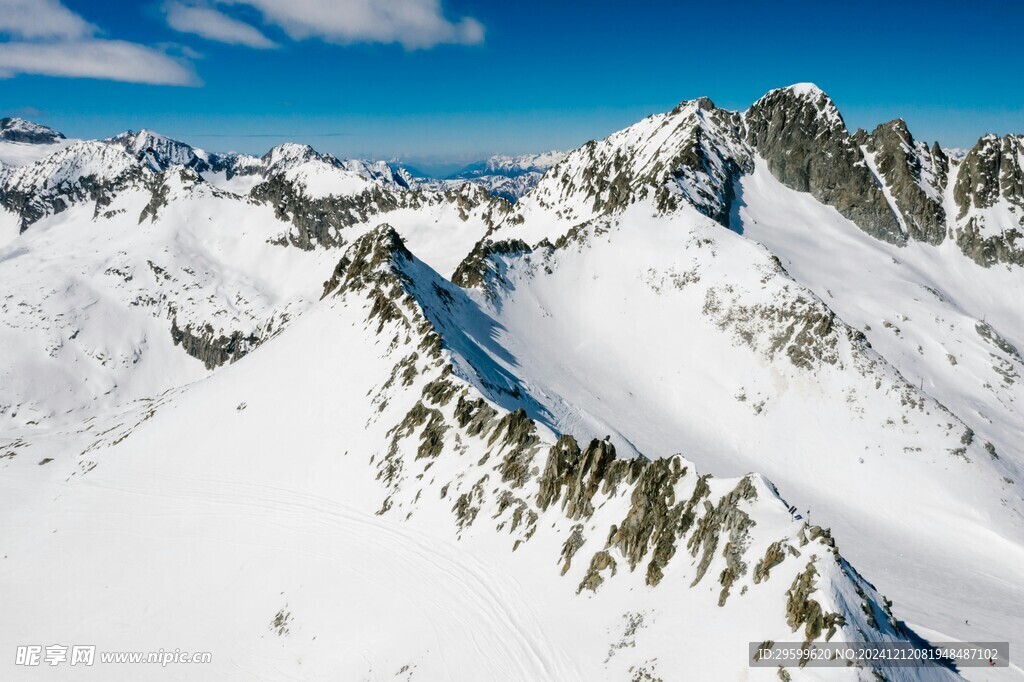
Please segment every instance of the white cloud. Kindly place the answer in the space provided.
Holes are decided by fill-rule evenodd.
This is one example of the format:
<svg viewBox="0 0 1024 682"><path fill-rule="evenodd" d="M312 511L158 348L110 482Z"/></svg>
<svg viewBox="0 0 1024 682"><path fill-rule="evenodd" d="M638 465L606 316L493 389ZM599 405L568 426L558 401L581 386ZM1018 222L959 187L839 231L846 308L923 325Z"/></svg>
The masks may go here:
<svg viewBox="0 0 1024 682"><path fill-rule="evenodd" d="M199 81L191 67L159 50L137 43L96 38L97 28L55 0L0 0L0 77L10 77L21 74L103 79L129 82L174 85L198 85Z"/></svg>
<svg viewBox="0 0 1024 682"><path fill-rule="evenodd" d="M115 40L86 39L80 41L40 42L21 42L0 44L0 75L32 74L52 76L104 79L126 82L173 85L199 85L199 81L191 68L157 50L138 44Z"/></svg>
<svg viewBox="0 0 1024 682"><path fill-rule="evenodd" d="M96 28L65 7L57 0L0 0L0 32L20 38L34 39L39 38L61 38L66 39L79 38L93 33Z"/></svg>
<svg viewBox="0 0 1024 682"><path fill-rule="evenodd" d="M398 43L409 49L427 48L440 44L480 44L484 38L484 26L474 18L466 17L453 21L445 17L439 0L218 0L219 4L235 4L246 5L258 10L267 23L278 25L293 39L318 38L326 41L344 44L362 42Z"/></svg>
<svg viewBox="0 0 1024 682"><path fill-rule="evenodd" d="M229 44L242 45L255 48L273 48L277 45L251 25L234 19L211 7L177 2L171 2L164 6L168 25L176 31L194 34L212 40Z"/></svg>

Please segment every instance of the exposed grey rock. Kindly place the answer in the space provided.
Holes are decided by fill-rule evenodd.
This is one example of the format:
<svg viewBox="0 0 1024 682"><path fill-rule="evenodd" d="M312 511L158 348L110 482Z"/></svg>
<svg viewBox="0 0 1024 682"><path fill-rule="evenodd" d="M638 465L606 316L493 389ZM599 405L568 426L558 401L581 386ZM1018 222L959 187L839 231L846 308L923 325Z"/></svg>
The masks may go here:
<svg viewBox="0 0 1024 682"><path fill-rule="evenodd" d="M873 237L898 245L906 244L906 238L881 189L866 163L860 148L847 130L840 114L830 98L814 86L794 86L771 91L755 103L745 114L746 138L766 160L773 175L789 187L810 194L820 201L833 207Z"/></svg>
<svg viewBox="0 0 1024 682"><path fill-rule="evenodd" d="M247 334L237 331L227 334L218 334L209 323L197 328L190 324L180 327L176 318L172 319L171 335L175 345L179 345L191 356L203 362L207 369L213 369L227 363L233 362L247 354L261 343L263 339L254 333Z"/></svg>
<svg viewBox="0 0 1024 682"><path fill-rule="evenodd" d="M514 256L531 252L531 247L521 240L506 240L495 242L485 237L476 244L472 250L458 266L452 276L451 280L454 284L466 288L478 286L483 286L500 274L499 267L493 256Z"/></svg>
<svg viewBox="0 0 1024 682"><path fill-rule="evenodd" d="M253 188L249 195L258 201L272 205L278 218L295 226L294 230L288 233L285 242L305 250L311 250L317 247L340 247L346 244L345 229L371 221L373 217L401 208L417 209L445 202L453 204L458 208L461 220L468 220L470 211L482 206L486 209L486 219L492 226L511 206L505 201L492 197L484 190L474 185L442 192L431 192L416 190L400 190L378 185L354 195L335 195L313 198L306 195L302 187L281 174L276 174Z"/></svg>
<svg viewBox="0 0 1024 682"><path fill-rule="evenodd" d="M754 583L758 584L770 578L770 572L772 568L780 564L784 561L786 554L783 541L778 541L769 546L764 556L755 566L752 578Z"/></svg>
<svg viewBox="0 0 1024 682"><path fill-rule="evenodd" d="M727 600L731 586L737 579L746 573L747 565L742 558L746 548L748 531L755 523L742 508L742 501L757 499L756 491L748 476L743 478L734 490L721 498L718 505L712 505L709 501L704 502L706 513L699 519L698 524L686 544L694 557L701 556L696 575L692 584L696 585L701 581L710 565L723 534L729 535L722 553L726 560L727 565L718 579L722 587L719 599L719 606L723 606Z"/></svg>
<svg viewBox="0 0 1024 682"><path fill-rule="evenodd" d="M657 585L663 577L663 570L676 551L677 540L689 531L695 519L694 511L697 503L709 491L702 478L688 500L676 500L675 487L680 478L688 474L678 457L645 462L636 481L631 498L631 506L625 518L612 529L608 544L617 548L629 560L631 571L646 556L650 547L651 559L647 567L646 582L650 585Z"/></svg>
<svg viewBox="0 0 1024 682"><path fill-rule="evenodd" d="M561 498L562 508L568 518L573 519L589 516L593 513L592 499L599 489L606 469L615 458L615 447L608 441L593 440L585 451L581 451L573 436L564 435L550 449L547 464L539 481L538 504L543 511Z"/></svg>
<svg viewBox="0 0 1024 682"><path fill-rule="evenodd" d="M562 219L574 224L619 214L629 206L645 200L652 200L658 211L669 212L688 204L727 227L734 197L734 184L737 177L753 168L753 161L743 140L742 121L739 113L718 109L707 97L680 103L672 112L652 116L602 141L591 141L573 152L546 174L530 197L538 207L552 210ZM523 214L513 212L507 224L514 225L523 219Z"/></svg>
<svg viewBox="0 0 1024 682"><path fill-rule="evenodd" d="M969 151L961 162L952 194L959 210L958 219L957 242L965 254L981 265L988 267L996 263L1024 264L1024 165L1024 137L1011 135L1000 138L992 134L984 137ZM1002 200L1008 203L1011 214L1016 214L1018 226L996 232L997 226L987 225L986 216L974 210L991 208Z"/></svg>
<svg viewBox="0 0 1024 682"><path fill-rule="evenodd" d="M607 550L600 550L593 555L587 571L577 589L577 593L581 592L585 589L594 592L605 580L607 576L603 575L607 572L609 577L614 577L617 572L617 563Z"/></svg>
<svg viewBox="0 0 1024 682"><path fill-rule="evenodd" d="M846 623L842 614L825 612L820 603L811 596L816 588L815 578L819 575L813 557L808 563L804 571L798 574L787 593L787 622L794 632L802 625L804 629L804 641L809 642L818 638L826 631L826 640L830 639L839 627Z"/></svg>
<svg viewBox="0 0 1024 682"><path fill-rule="evenodd" d="M916 142L902 119L896 120L877 126L868 139L866 145L869 151L875 154L874 161L878 172L888 187L895 203L903 218L911 239L939 245L946 236L945 212L942 203L942 194L948 162L940 149L935 148L940 157L936 160L926 146ZM925 191L924 187L929 187L930 193Z"/></svg>

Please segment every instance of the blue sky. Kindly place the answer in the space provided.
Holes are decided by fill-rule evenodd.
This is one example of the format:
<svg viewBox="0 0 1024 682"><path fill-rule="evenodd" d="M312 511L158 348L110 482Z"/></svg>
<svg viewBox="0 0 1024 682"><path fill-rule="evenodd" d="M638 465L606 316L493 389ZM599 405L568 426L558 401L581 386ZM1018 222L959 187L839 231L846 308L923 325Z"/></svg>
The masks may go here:
<svg viewBox="0 0 1024 682"><path fill-rule="evenodd" d="M261 152L283 140L298 140L343 156L398 157L427 164L459 163L485 155L571 148L687 99L706 94L721 106L743 109L769 88L801 81L815 81L835 99L851 129L903 116L917 137L952 146L970 146L983 132L1024 132L1024 92L1019 43L1024 8L1013 2L723 2L471 0L0 0L0 112L38 119L76 137L106 136L128 128L147 127L209 149Z"/></svg>

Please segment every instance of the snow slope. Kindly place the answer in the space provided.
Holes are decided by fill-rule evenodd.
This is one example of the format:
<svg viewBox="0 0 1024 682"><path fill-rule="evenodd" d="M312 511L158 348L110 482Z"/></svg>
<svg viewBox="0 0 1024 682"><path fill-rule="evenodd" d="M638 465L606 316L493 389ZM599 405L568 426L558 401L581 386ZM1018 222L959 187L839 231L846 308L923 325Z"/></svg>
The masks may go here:
<svg viewBox="0 0 1024 682"><path fill-rule="evenodd" d="M0 272L9 285L0 302L0 340L5 350L0 361L0 423L23 424L49 419L63 420L68 412L99 411L152 396L207 375L212 366L241 357L318 299L337 252L281 247L280 238L292 228L270 206L249 201L205 183L194 172L175 169L157 175L133 165L131 157L112 145L81 143L87 155L57 157L20 169L11 186L39 190L39 196L63 201L82 175L121 183L123 177L151 178L131 180L103 206L102 214L85 198L53 215L41 218L18 237L19 222L8 212L0 218L7 244L0 246ZM462 214L461 207L436 198L427 207L398 209L386 214L431 263L448 274L488 228L479 212ZM377 223L372 219L346 228L346 239L354 239ZM193 343L192 358L182 350Z"/></svg>
<svg viewBox="0 0 1024 682"><path fill-rule="evenodd" d="M837 637L895 639L906 636L886 612L880 595L838 556L827 535L793 519L770 485L758 475L728 480L698 477L684 459L646 463L601 459L609 444L595 441L586 449L595 469L562 460L571 442L482 400L477 388L450 373L461 343L444 340L462 320L454 301L463 294L411 254L386 228L355 241L325 288L329 295L257 352L188 387L175 390L130 411L71 429L37 429L14 447L0 472L2 511L12 532L3 558L13 579L2 586L4 601L24 616L0 626L0 642L87 639L102 650L165 647L214 652L213 664L146 669L147 679L353 678L382 679L606 679L736 675L775 680L775 669L747 669L745 642L799 638L811 604L827 616L809 640L834 627ZM660 552L651 552L644 537L646 499L682 513L679 531L654 519ZM791 670L796 679L859 679L855 669ZM133 679L134 670L97 667L81 671L83 679ZM893 669L889 679L952 678L943 670ZM754 581L748 568L775 546L783 555ZM601 550L610 525L626 523L615 537L621 549ZM435 449L436 418L447 424ZM801 580L809 580L809 592L794 592ZM622 551L641 560L635 571Z"/></svg>
<svg viewBox="0 0 1024 682"><path fill-rule="evenodd" d="M845 328L845 306L834 319L826 306L844 295L875 307L871 340L890 334L883 322L918 317L914 308L892 309L893 283L879 278L875 300L863 292L864 269L884 260L836 249L841 235L821 234L818 251L799 255L830 276L842 271L827 254L850 254L849 280L823 287L817 296L778 270L767 252L701 216L652 219L650 207L630 209L613 228L598 226L578 244L498 258L494 286L479 294L495 331L480 335L479 347L506 371L515 372L524 407L562 433L609 433L617 446L660 458L679 451L700 468L734 476L753 470L766 474L801 511L810 509L811 519L828 519L849 556L870 575L884 575L900 613L953 639L1013 638L1024 629L1019 606L1024 598L1017 576L1024 556L1018 411L1012 410L1018 385L1004 383L990 365L989 352L1000 352L974 331L975 320L949 311L920 315L923 324L945 328L955 319L963 338L946 340L965 362L959 371L982 373L975 385L947 372L946 391L917 387L922 369L906 361L920 356L914 343L895 352L881 341L875 350L857 342L857 328ZM805 223L794 221L795 192L774 186L765 196L744 192L740 212L777 241L812 250L815 243L804 233L775 234L771 228L822 230L816 213ZM907 304L936 298L918 285L904 283ZM949 365L936 332L924 356ZM787 207L770 226L760 217L774 205ZM846 239L871 240L851 225L844 230ZM830 212L833 224L844 219L813 201L814 210ZM893 563L892 547L900 547L900 562ZM990 442L1001 456L997 461L987 449ZM976 267L957 255L964 269Z"/></svg>
<svg viewBox="0 0 1024 682"><path fill-rule="evenodd" d="M76 142L78 140L62 139L60 141L48 144L29 143L0 140L0 170L4 167L14 167L27 165L35 162Z"/></svg>

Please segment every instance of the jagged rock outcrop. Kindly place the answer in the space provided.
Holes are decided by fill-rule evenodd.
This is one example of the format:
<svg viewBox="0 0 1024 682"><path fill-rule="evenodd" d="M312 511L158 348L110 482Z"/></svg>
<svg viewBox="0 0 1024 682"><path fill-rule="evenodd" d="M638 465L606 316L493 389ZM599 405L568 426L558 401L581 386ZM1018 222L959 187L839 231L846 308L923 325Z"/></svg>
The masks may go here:
<svg viewBox="0 0 1024 682"><path fill-rule="evenodd" d="M237 198L208 184L194 168L182 166L175 166L147 178L146 188L150 194L150 199L141 211L138 220L140 224L147 221L154 222L160 217L162 209L177 197L185 195L191 196L201 194L217 198Z"/></svg>
<svg viewBox="0 0 1024 682"><path fill-rule="evenodd" d="M486 286L488 282L501 277L500 266L494 256L514 256L531 252L531 247L520 239L496 241L485 238L475 245L473 249L459 265L453 273L451 280L454 284L465 288L481 286Z"/></svg>
<svg viewBox="0 0 1024 682"><path fill-rule="evenodd" d="M888 123L878 125L868 138L866 146L868 152L874 155L874 164L879 175L884 181L902 218L910 239L929 243L934 245L942 242L946 234L946 219L942 196L945 185L945 175L948 170L948 159L937 145L931 151L925 144L915 141L903 120L897 119Z"/></svg>
<svg viewBox="0 0 1024 682"><path fill-rule="evenodd" d="M229 334L218 333L209 323L199 326L188 324L180 327L175 317L171 325L171 336L175 346L180 345L185 352L202 362L207 369L211 370L228 363L238 360L259 345L264 339L254 333L245 334L239 331L235 331Z"/></svg>
<svg viewBox="0 0 1024 682"><path fill-rule="evenodd" d="M572 152L546 174L537 187L519 206L535 207L553 212L559 219L579 223L619 213L630 205L645 200L652 200L659 211L668 212L687 204L724 225L728 225L734 194L734 181L740 174L753 168L753 162L742 140L742 119L737 113L719 109L707 97L680 103L672 112L652 116L601 141L592 141ZM513 213L511 221L521 220L521 215Z"/></svg>
<svg viewBox="0 0 1024 682"><path fill-rule="evenodd" d="M320 197L311 197L302 185L289 179L286 174L277 174L253 188L251 195L255 200L272 205L278 218L294 225L294 229L281 238L284 242L305 250L321 247L338 247L347 244L346 228L371 221L373 217L402 208L418 209L442 203L449 203L456 207L462 220L467 220L471 211L479 209L484 212L486 221L493 225L508 209L509 204L503 200L493 198L483 189L472 185L443 192L429 192L417 190L395 190L376 183L356 194L332 194Z"/></svg>
<svg viewBox="0 0 1024 682"><path fill-rule="evenodd" d="M317 247L337 247L345 244L344 229L366 221L376 214L397 209L401 200L398 195L379 187L374 187L365 192L352 196L329 196L321 198L310 198L303 193L302 188L289 181L282 175L276 175L269 180L256 186L250 194L257 200L272 205L278 218L293 224L295 229L287 234L287 240L291 245L307 250Z"/></svg>
<svg viewBox="0 0 1024 682"><path fill-rule="evenodd" d="M745 115L746 139L767 162L772 174L789 187L810 194L820 201L833 207L872 236L896 245L905 244L907 239L881 188L866 163L862 152L848 131L838 110L830 98L814 85L802 84L771 91L752 105Z"/></svg>
<svg viewBox="0 0 1024 682"><path fill-rule="evenodd" d="M952 195L958 207L956 240L964 253L981 265L988 266L997 263L1024 265L1024 136L1009 135L999 138L993 134L982 138L961 160Z"/></svg>

